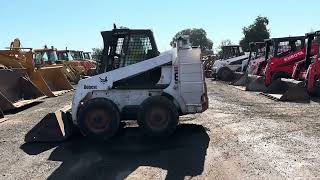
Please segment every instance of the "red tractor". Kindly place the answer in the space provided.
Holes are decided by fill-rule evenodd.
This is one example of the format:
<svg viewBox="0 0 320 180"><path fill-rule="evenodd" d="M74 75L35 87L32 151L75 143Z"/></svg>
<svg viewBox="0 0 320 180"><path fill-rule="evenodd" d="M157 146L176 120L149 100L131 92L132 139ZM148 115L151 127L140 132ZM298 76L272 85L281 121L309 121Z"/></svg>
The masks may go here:
<svg viewBox="0 0 320 180"><path fill-rule="evenodd" d="M320 79L320 68L319 51L319 47L320 31L316 31L318 32L308 33L306 34L307 42L306 48L305 59L295 64L294 69L292 74L292 78L297 80L301 80L306 82L307 91L310 95L315 94L315 85L318 79Z"/></svg>

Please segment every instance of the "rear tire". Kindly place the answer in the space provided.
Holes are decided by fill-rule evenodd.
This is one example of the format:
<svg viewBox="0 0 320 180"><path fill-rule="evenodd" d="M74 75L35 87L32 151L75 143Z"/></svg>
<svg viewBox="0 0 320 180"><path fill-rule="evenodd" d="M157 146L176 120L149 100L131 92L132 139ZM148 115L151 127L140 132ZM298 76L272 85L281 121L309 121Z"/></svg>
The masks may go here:
<svg viewBox="0 0 320 180"><path fill-rule="evenodd" d="M119 128L120 122L120 114L116 106L112 101L102 98L97 98L91 100L85 104L85 106L79 110L78 117L78 124L81 131L84 135L95 140L106 140L115 135Z"/></svg>
<svg viewBox="0 0 320 180"><path fill-rule="evenodd" d="M161 96L153 96L155 97L150 97L142 103L141 111L139 114L138 122L139 126L144 133L150 136L160 137L167 136L171 135L175 130L178 123L179 115L178 111L176 107L168 98Z"/></svg>

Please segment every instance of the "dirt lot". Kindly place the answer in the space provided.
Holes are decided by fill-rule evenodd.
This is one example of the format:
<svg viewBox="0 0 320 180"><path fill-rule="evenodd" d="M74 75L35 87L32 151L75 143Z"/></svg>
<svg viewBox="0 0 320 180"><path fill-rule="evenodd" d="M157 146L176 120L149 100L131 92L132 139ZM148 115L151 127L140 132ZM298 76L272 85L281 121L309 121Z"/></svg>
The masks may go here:
<svg viewBox="0 0 320 180"><path fill-rule="evenodd" d="M320 103L314 101L307 104L275 102L252 92L244 92L220 82L208 81L210 101L210 109L202 114L181 117L181 124L174 135L167 140L155 141L142 136L136 125L122 129L117 136L108 142L98 144L79 137L74 138L68 142L55 144L24 144L24 135L46 114L67 105L72 97L72 92L63 96L48 99L44 102L12 115L7 115L8 120L0 124L0 179L138 179L249 179L258 179L316 178L320 178L320 127L319 114Z"/></svg>

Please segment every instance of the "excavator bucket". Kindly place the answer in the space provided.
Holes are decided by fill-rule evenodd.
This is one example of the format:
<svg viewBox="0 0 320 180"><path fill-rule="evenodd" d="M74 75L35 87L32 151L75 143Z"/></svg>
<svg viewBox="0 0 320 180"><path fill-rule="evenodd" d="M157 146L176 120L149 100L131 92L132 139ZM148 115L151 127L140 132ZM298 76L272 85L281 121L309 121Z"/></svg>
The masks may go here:
<svg viewBox="0 0 320 180"><path fill-rule="evenodd" d="M75 129L72 122L71 121L71 115L69 112L71 109L71 105L69 105L53 113L50 113L45 116L42 120L25 135L25 142L29 143L32 142L59 142L63 141L67 139L73 135L75 131Z"/></svg>
<svg viewBox="0 0 320 180"><path fill-rule="evenodd" d="M266 88L264 81L264 77L255 75L248 75L248 74L243 76L233 83L231 84L233 85L238 89L246 91L257 91L257 92L261 91L263 92L267 90L267 86Z"/></svg>
<svg viewBox="0 0 320 180"><path fill-rule="evenodd" d="M30 79L35 83L46 96L51 97L59 96L60 95L70 91L74 89L66 77L61 70L63 68L60 66L53 66L51 67L42 67L31 72L29 72Z"/></svg>
<svg viewBox="0 0 320 180"><path fill-rule="evenodd" d="M33 103L42 99L46 96L40 91L36 85L31 82L25 70L26 69L0 69L0 108L4 111L10 110L24 106Z"/></svg>
<svg viewBox="0 0 320 180"><path fill-rule="evenodd" d="M305 86L304 82L291 79L287 79L281 78L282 79L278 79L275 81L269 86L268 87L266 92L260 93L263 95L267 97L272 99L281 101L298 102L308 102L310 101L310 97Z"/></svg>

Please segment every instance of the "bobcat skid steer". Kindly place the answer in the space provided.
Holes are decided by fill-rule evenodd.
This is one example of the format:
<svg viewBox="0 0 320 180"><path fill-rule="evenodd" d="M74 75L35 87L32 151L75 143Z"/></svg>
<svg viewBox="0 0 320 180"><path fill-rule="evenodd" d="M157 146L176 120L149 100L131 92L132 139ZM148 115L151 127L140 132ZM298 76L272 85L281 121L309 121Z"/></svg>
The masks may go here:
<svg viewBox="0 0 320 180"><path fill-rule="evenodd" d="M249 53L245 52L243 52L241 47L238 45L230 45L228 46L223 46L222 48L222 52L221 56L219 60L216 60L212 66L212 70L211 70L213 79L216 79L224 81L233 81L236 79L240 78L236 72L242 71L241 70L243 61L247 61L249 57Z"/></svg>
<svg viewBox="0 0 320 180"><path fill-rule="evenodd" d="M114 136L118 129L121 120L137 120L138 124L142 131L148 135L158 137L171 135L175 130L179 120L179 116L184 115L204 112L208 107L208 102L207 91L202 64L200 57L201 50L198 48L192 48L189 42L189 38L184 36L180 37L176 43L176 47L169 51L159 53L151 30L116 29L109 31L101 32L104 42L103 58L99 68L99 74L79 81L74 95L70 112L68 107L48 115L37 124L34 128L29 131L25 137L25 142L44 142L61 141L66 139L72 135L73 129L79 129L83 135L94 139L104 140Z"/></svg>

